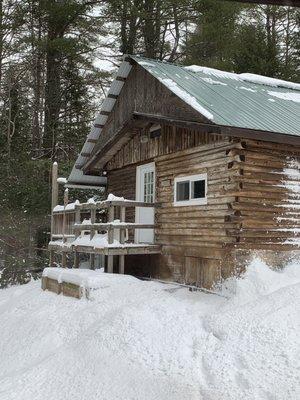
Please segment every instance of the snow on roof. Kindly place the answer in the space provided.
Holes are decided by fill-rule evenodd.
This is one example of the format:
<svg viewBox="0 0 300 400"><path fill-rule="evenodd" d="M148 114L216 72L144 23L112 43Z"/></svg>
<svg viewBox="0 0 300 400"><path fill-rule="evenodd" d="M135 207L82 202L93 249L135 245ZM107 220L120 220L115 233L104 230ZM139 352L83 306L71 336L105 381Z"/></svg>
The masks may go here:
<svg viewBox="0 0 300 400"><path fill-rule="evenodd" d="M207 67L197 66L198 65L194 65L190 66L183 67L187 70L192 72L199 73L199 72L221 78L238 80L262 85L285 88L295 90L300 90L300 84L273 78L268 77L261 75L249 73L236 74L236 73L229 72Z"/></svg>
<svg viewBox="0 0 300 400"><path fill-rule="evenodd" d="M292 82L282 80L268 77L260 75L248 73L244 73L237 75L244 81L246 81L252 83L269 86L285 88L295 90L300 90L300 84Z"/></svg>
<svg viewBox="0 0 300 400"><path fill-rule="evenodd" d="M202 66L194 65L190 65L192 66L188 66L184 67L186 70L197 73L201 72L202 73L216 77L223 78L239 80L239 78L237 74L212 68Z"/></svg>
<svg viewBox="0 0 300 400"><path fill-rule="evenodd" d="M157 79L164 84L198 112L218 125L227 126L236 128L269 132L296 136L300 136L300 111L298 99L300 84L248 73L238 74L195 65L186 67L160 61L149 60L152 66L148 66L148 60L133 55L133 59ZM267 92L270 87L275 88L279 94L274 101L268 101L273 95Z"/></svg>
<svg viewBox="0 0 300 400"><path fill-rule="evenodd" d="M213 114L211 113L201 105L197 99L184 90L179 86L172 79L164 78L163 79L159 79L163 84L180 98L190 105L193 108L205 117L210 120L213 120L214 118Z"/></svg>
<svg viewBox="0 0 300 400"><path fill-rule="evenodd" d="M116 98L120 93L124 85L123 81L116 78L127 78L132 68L130 60L134 61L145 69L180 98L206 118L216 124L236 128L271 132L295 136L300 136L299 128L300 122L299 94L294 91L300 91L300 84L249 73L238 74L207 67L194 65L185 67L152 59L148 59L136 56L126 56L123 61L109 90L108 94L114 95L104 99L101 109L106 112L112 111L116 102ZM85 175L81 169L91 160L95 143L98 139L104 126L108 120L108 116L100 111L73 168L67 184L84 184L106 185L106 177ZM276 92L268 92L267 87L277 88ZM239 81L243 85L237 85Z"/></svg>
<svg viewBox="0 0 300 400"><path fill-rule="evenodd" d="M288 100L293 101L299 103L300 103L300 93L289 93L291 92L286 93L270 91L268 91L269 95L276 97L280 99Z"/></svg>

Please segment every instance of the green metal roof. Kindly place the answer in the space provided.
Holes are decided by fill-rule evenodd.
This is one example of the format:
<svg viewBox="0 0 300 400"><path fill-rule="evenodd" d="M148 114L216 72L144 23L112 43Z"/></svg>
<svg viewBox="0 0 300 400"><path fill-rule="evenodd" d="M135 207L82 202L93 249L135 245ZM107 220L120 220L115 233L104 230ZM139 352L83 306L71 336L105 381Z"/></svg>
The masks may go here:
<svg viewBox="0 0 300 400"><path fill-rule="evenodd" d="M300 137L300 84L293 83L251 74L235 74L198 66L186 67L139 57L134 56L130 57L144 68L183 100L189 104L207 119L216 124L220 125L281 133Z"/></svg>

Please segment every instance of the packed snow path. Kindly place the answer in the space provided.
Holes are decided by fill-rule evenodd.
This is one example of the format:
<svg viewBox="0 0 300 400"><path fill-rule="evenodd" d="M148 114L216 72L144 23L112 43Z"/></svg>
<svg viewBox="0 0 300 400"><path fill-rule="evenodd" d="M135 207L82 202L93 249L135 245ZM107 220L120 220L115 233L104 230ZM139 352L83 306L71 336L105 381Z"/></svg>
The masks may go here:
<svg viewBox="0 0 300 400"><path fill-rule="evenodd" d="M225 400L229 399L274 400L300 399L299 381L300 283L300 265L291 266L283 273L272 272L261 263L256 262L251 265L245 279L238 281L235 296L228 298L197 292L191 292L179 286L140 281L132 277L103 274L103 282L100 289L94 291L90 301L63 297L40 290L40 281L0 291L0 400L140 400Z"/></svg>

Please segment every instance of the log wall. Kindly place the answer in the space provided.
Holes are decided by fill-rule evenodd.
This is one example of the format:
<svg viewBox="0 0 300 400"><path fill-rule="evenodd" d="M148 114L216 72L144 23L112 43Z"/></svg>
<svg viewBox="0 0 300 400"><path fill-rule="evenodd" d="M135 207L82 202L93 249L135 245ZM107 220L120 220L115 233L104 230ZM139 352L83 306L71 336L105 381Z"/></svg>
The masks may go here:
<svg viewBox="0 0 300 400"><path fill-rule="evenodd" d="M295 244L300 244L295 231L300 229L300 146L291 146L272 143L247 140L242 142L242 148L231 151L232 156L238 155L242 161L234 163L241 172L237 178L239 189L235 194L236 200L232 205L235 215L230 219L239 224L239 229L235 233L238 239L238 248L268 250L279 251L293 249Z"/></svg>
<svg viewBox="0 0 300 400"><path fill-rule="evenodd" d="M107 165L108 175L108 192L131 199L135 199L135 182L136 166L142 163L154 161L156 166L156 199L162 206L156 210L155 223L155 242L162 245L162 255L158 256L152 264L147 261L151 276L210 288L213 284L243 268L255 250L270 263L277 263L280 258L283 264L291 254L299 255L299 243L294 230L300 228L300 171L300 147L292 147L275 143L225 138L210 134L203 134L169 126L163 126L161 137L153 139L143 145L136 136L116 154ZM173 206L174 186L174 177L202 173L208 173L208 205L180 207ZM126 272L130 272L130 258L127 259ZM143 258L137 261L144 265ZM289 175L291 168L294 176Z"/></svg>

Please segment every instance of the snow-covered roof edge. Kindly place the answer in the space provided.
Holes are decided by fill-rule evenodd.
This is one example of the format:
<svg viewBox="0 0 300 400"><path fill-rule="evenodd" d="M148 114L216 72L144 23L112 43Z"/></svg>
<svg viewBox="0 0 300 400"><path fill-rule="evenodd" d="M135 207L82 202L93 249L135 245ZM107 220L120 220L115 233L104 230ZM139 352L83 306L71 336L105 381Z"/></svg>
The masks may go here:
<svg viewBox="0 0 300 400"><path fill-rule="evenodd" d="M257 84L274 87L277 87L300 91L300 84L279 79L267 77L262 75L247 73L238 74L207 67L203 67L194 65L183 67L187 70L195 73L200 72L220 78L231 79Z"/></svg>
<svg viewBox="0 0 300 400"><path fill-rule="evenodd" d="M114 79L111 85L106 97L103 101L99 112L96 116L95 120L90 132L87 136L86 140L79 155L78 155L68 179L68 183L81 185L106 186L106 178L101 176L89 175L85 175L82 170L82 168L90 158L96 142L99 138L102 130L108 118L108 113L111 112L115 104L117 98L120 93L124 83L122 79L127 77L132 67L130 63L126 60L128 56L124 56L123 61L115 75Z"/></svg>
<svg viewBox="0 0 300 400"><path fill-rule="evenodd" d="M127 78L132 67L130 59L142 66L153 66L152 62L157 64L158 60L148 60L144 58L135 56L124 55L123 60L117 72L106 97L103 102L100 110L96 117L94 124L74 165L68 180L68 182L76 182L76 184L93 184L101 186L106 186L106 178L104 177L89 175L84 175L82 169L91 158L91 154L105 124L108 118L108 113L111 112L122 89L124 84L124 80ZM220 77L275 87L279 87L294 90L300 91L300 84L254 74L247 73L239 74L219 70L212 68L193 65L191 66L181 67L195 73L202 72L220 78ZM213 122L213 115L190 96L187 98L188 93L185 93L173 80L171 86L170 80L159 79L162 83L172 91L179 97L186 102L207 119Z"/></svg>

